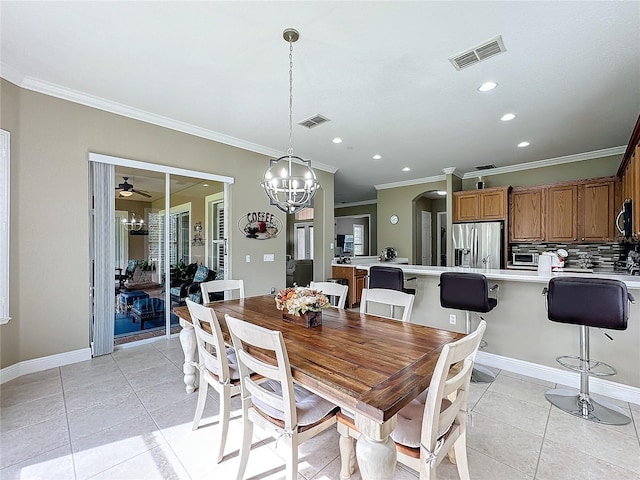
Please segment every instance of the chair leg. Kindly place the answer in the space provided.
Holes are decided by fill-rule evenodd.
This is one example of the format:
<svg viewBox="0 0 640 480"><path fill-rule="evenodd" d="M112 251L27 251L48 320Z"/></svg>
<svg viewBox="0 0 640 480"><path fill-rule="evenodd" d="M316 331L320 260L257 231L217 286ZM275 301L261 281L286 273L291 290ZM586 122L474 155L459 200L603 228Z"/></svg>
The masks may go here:
<svg viewBox="0 0 640 480"><path fill-rule="evenodd" d="M207 396L208 385L201 371L200 374L199 389L198 398L196 409L192 426L192 430L194 431L198 429L203 413L206 402Z"/></svg>
<svg viewBox="0 0 640 480"><path fill-rule="evenodd" d="M286 480L297 480L298 464L298 438L296 433L294 433L289 441L285 442L289 448L289 453L288 460L286 466Z"/></svg>
<svg viewBox="0 0 640 480"><path fill-rule="evenodd" d="M466 431L457 439L453 446L456 459L456 464L460 480L470 480L470 475L468 463L466 443Z"/></svg>
<svg viewBox="0 0 640 480"><path fill-rule="evenodd" d="M353 438L349 436L348 427L340 424L338 429L340 434L339 445L340 447L341 461L340 480L349 480L354 472L355 470L356 459Z"/></svg>
<svg viewBox="0 0 640 480"><path fill-rule="evenodd" d="M248 460L249 453L251 448L253 432L253 424L249 418L247 410L243 408L243 440L240 453L240 460L237 477L237 480L243 480Z"/></svg>
<svg viewBox="0 0 640 480"><path fill-rule="evenodd" d="M220 393L219 427L220 426L219 448L217 460L217 464L221 462L224 455L224 451L227 437L230 419L230 405L231 397L230 388L227 384Z"/></svg>

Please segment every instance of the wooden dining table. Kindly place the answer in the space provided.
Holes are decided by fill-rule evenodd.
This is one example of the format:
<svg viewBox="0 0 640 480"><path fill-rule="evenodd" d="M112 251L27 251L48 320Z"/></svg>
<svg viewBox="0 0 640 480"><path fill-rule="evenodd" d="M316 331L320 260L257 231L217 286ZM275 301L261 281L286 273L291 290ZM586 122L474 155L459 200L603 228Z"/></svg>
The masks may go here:
<svg viewBox="0 0 640 480"><path fill-rule="evenodd" d="M214 309L224 331L228 330L224 319L226 314L272 330L280 330L283 334L295 382L354 414L357 428L361 433L356 452L362 479L392 479L397 456L395 445L389 436L397 424L396 416L399 410L410 402L429 386L432 374L443 346L465 336L462 334L351 311L328 308L322 309L322 325L311 328L284 321L281 311L277 310L273 296L259 296L236 300L226 300L207 304ZM195 391L195 334L187 306L173 308L182 326L180 337L185 357L183 369L187 392Z"/></svg>

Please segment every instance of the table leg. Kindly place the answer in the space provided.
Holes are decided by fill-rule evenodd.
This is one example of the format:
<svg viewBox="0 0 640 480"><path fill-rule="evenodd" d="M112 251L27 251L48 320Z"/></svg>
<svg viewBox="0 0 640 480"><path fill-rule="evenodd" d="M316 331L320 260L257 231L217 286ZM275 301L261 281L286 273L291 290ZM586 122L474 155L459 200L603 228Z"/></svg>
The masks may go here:
<svg viewBox="0 0 640 480"><path fill-rule="evenodd" d="M193 326L180 318L180 324L182 328L179 335L180 340L184 354L185 360L183 365L184 381L187 393L193 393L196 388L196 374L195 360L196 344L195 331Z"/></svg>
<svg viewBox="0 0 640 480"><path fill-rule="evenodd" d="M368 418L356 413L356 427L361 433L356 445L356 453L359 469L363 480L392 480L394 477L397 458L396 448L395 444L389 435L395 428L398 420L395 416L385 423L380 424Z"/></svg>

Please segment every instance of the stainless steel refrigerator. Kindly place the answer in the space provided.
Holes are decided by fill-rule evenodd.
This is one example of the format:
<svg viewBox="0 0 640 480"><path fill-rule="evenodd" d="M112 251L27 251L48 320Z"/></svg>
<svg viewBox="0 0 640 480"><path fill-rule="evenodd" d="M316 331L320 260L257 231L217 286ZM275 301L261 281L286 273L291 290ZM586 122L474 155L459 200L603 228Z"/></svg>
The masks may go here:
<svg viewBox="0 0 640 480"><path fill-rule="evenodd" d="M459 266L475 268L497 269L504 268L503 254L504 238L504 226L503 222L479 222L475 223L455 223L452 230L455 265Z"/></svg>

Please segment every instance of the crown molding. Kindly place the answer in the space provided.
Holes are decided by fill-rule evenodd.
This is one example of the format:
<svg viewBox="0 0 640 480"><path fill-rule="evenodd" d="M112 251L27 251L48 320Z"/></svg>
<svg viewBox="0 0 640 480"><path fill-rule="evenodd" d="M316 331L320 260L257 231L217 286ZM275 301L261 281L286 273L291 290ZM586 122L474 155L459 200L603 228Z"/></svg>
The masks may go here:
<svg viewBox="0 0 640 480"><path fill-rule="evenodd" d="M271 148L207 129L198 126L159 115L79 91L64 87L29 76L24 76L7 64L1 64L0 76L22 88L101 110L195 136L260 154L276 158L282 157L286 153ZM318 162L312 161L313 168L335 174L338 168Z"/></svg>
<svg viewBox="0 0 640 480"><path fill-rule="evenodd" d="M374 200L369 200L354 202L340 204L334 205L334 209L344 208L351 207L366 205L377 204L377 199L372 199Z"/></svg>
<svg viewBox="0 0 640 480"><path fill-rule="evenodd" d="M626 146L616 147L560 157L530 162L511 166L499 167L493 169L470 172L465 173L461 178L468 179L515 172L552 166L581 161L588 160L610 156L624 154Z"/></svg>
<svg viewBox="0 0 640 480"><path fill-rule="evenodd" d="M416 179L377 185L374 186L376 190L380 190L400 187L416 185L433 182L442 181L446 181L446 174L434 176L421 178Z"/></svg>

